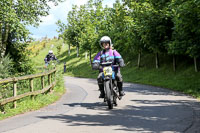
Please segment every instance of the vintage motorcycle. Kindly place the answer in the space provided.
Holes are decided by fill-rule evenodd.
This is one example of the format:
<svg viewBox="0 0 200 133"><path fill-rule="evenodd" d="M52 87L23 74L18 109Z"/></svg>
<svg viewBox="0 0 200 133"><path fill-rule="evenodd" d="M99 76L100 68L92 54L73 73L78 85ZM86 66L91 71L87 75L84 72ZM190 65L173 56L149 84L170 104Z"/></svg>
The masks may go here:
<svg viewBox="0 0 200 133"><path fill-rule="evenodd" d="M113 105L117 106L117 99L121 100L121 97L119 95L119 90L117 86L117 83L115 73L113 70L113 67L118 67L118 65L113 65L112 62L103 62L105 63L101 63L101 65L103 68L103 75L104 85L104 89L105 95L104 102L108 102L107 103L109 109L113 109Z"/></svg>

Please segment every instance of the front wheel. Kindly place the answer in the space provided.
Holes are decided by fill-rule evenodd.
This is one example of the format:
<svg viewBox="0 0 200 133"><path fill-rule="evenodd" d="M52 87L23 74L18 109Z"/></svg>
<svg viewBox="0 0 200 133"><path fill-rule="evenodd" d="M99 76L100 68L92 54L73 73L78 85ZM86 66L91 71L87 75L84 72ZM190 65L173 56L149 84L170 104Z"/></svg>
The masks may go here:
<svg viewBox="0 0 200 133"><path fill-rule="evenodd" d="M113 99L111 98L113 98L111 90L112 84L110 81L110 80L106 81L105 82L105 88L106 98L108 106L109 109L113 109Z"/></svg>

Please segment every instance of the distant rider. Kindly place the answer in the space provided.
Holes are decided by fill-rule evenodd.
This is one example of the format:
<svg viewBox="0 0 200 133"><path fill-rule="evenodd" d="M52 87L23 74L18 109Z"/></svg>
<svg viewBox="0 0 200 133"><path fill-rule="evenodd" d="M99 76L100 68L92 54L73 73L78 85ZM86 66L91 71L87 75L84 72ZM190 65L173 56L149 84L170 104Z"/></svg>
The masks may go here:
<svg viewBox="0 0 200 133"><path fill-rule="evenodd" d="M112 50L113 43L112 45L110 37L106 36L103 36L100 40L100 46L103 50L98 53L95 57L92 64L92 68L98 70L99 70L99 74L97 79L100 92L100 94L99 98L103 98L105 97L103 77L102 78L103 73L103 69L100 67L100 63L106 62L108 61L113 63L113 65L119 64L119 67L114 67L114 70L116 74L117 85L119 89L119 94L120 96L124 96L125 94L123 91L123 81L122 76L120 72L120 67L124 67L125 66L124 61L122 57L116 50Z"/></svg>
<svg viewBox="0 0 200 133"><path fill-rule="evenodd" d="M45 62L45 66L48 66L49 62L55 60L57 61L57 59L55 55L53 54L53 50L49 50L49 51L44 60Z"/></svg>

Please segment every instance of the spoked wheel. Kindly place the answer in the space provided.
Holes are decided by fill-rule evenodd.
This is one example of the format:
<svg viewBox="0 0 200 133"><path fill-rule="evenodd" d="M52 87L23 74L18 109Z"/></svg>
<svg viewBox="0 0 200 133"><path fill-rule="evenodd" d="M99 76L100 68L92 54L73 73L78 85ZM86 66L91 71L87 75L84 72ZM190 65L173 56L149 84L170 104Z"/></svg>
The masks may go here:
<svg viewBox="0 0 200 133"><path fill-rule="evenodd" d="M113 97L110 87L111 89L111 84L110 80L106 81L105 82L105 87L106 95L106 99L108 106L109 109L113 109Z"/></svg>

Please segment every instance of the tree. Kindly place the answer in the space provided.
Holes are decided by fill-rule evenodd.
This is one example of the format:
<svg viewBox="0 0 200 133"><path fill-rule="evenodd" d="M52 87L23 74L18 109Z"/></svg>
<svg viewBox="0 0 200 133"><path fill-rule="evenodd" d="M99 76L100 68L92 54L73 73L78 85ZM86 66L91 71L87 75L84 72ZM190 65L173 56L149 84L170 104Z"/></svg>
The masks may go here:
<svg viewBox="0 0 200 133"><path fill-rule="evenodd" d="M138 1L134 3L136 4L130 3L129 4L127 0L126 3L133 8L134 11L136 11L134 16L135 18L136 25L140 28L139 33L141 39L146 46L145 47L149 49L149 51L155 54L156 64L156 68L160 67L159 66L159 62L158 55L160 53L167 53L166 47L166 43L170 40L171 40L173 23L172 23L171 19L168 15L167 13L169 4L167 0L166 1L148 0L149 1L145 0L141 1Z"/></svg>
<svg viewBox="0 0 200 133"><path fill-rule="evenodd" d="M176 55L179 54L188 55L193 58L194 58L194 64L196 73L198 71L197 64L197 59L200 55L200 38L199 40L200 32L200 20L199 22L200 16L200 2L198 2L194 0L176 0L171 3L171 6L173 9L171 13L172 13L173 21L174 24L173 41L169 43L169 53L176 54Z"/></svg>
<svg viewBox="0 0 200 133"><path fill-rule="evenodd" d="M43 16L47 16L50 8L48 4L48 2L52 2L56 4L62 0L51 0L47 1L43 0L1 0L0 3L1 10L0 11L0 54L1 52L0 57L4 58L3 57L7 54L10 54L10 57L14 60L19 59L19 56L20 57L24 58L20 55L23 55L25 50L26 50L27 44L24 43L29 40L29 32L26 28L27 24L28 25L38 26L41 21L40 18ZM20 64L16 64L13 66L17 66ZM20 47L20 49L16 48Z"/></svg>
<svg viewBox="0 0 200 133"><path fill-rule="evenodd" d="M68 19L67 31L65 33L69 34L65 36L69 37L68 38L69 43L72 44L72 45L77 47L77 58L79 55L79 49L80 45L79 47L78 35L80 31L80 28L77 28L81 25L79 24L78 11L78 7L73 5L72 9L73 10L68 13L68 16L67 21Z"/></svg>

